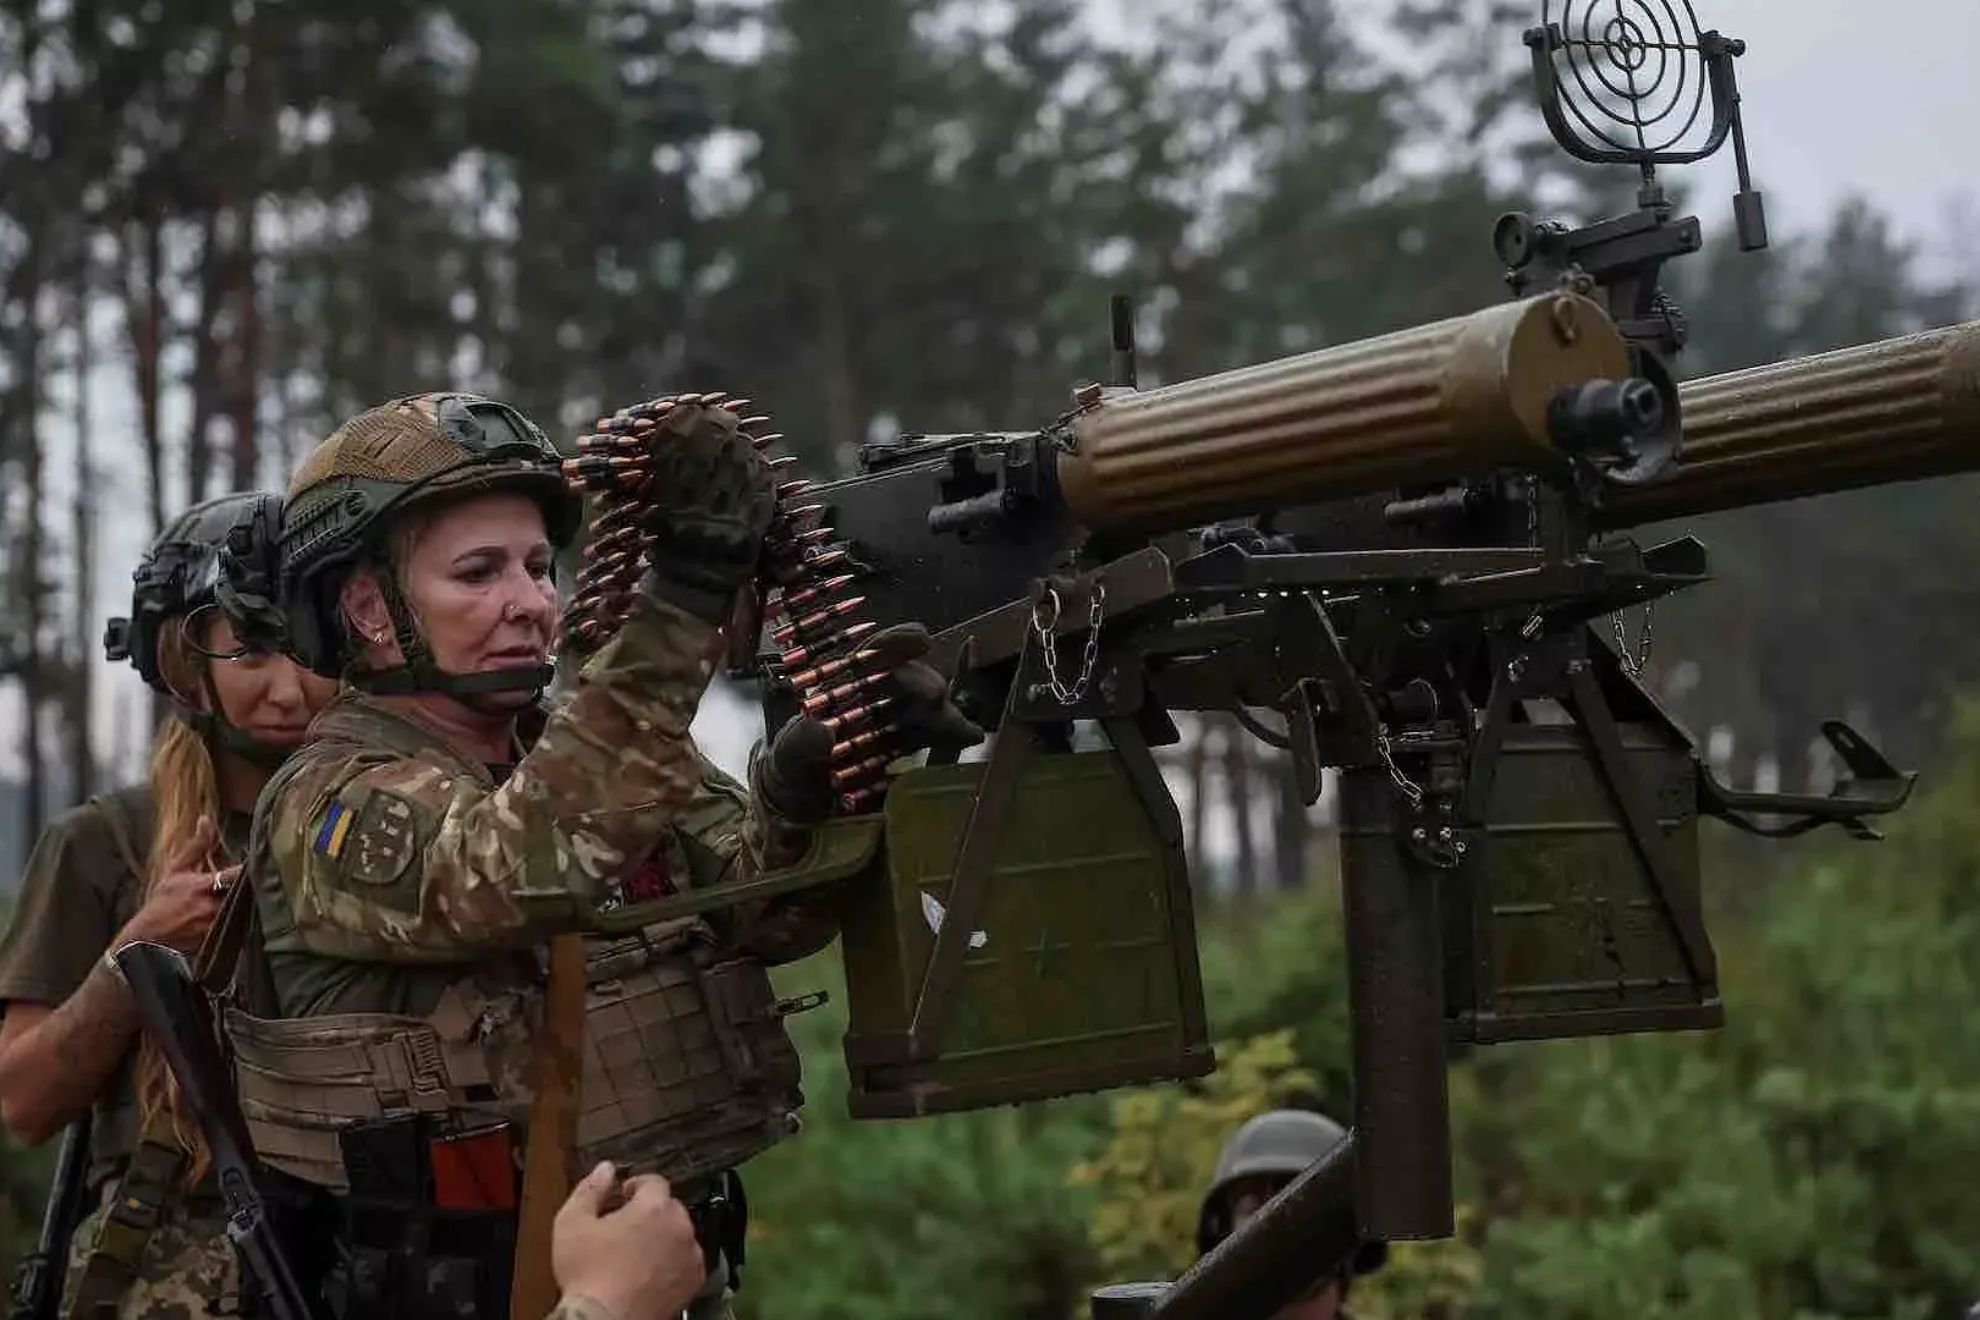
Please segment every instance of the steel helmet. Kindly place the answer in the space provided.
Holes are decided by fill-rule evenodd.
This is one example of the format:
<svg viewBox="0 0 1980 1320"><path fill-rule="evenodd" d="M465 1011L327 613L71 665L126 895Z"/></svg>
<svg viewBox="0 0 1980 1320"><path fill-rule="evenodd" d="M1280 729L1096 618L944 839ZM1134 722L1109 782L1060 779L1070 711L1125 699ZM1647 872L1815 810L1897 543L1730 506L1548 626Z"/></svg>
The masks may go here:
<svg viewBox="0 0 1980 1320"><path fill-rule="evenodd" d="M1199 1253L1206 1253L1235 1229L1229 1195L1236 1183L1256 1177L1288 1182L1335 1149L1348 1136L1345 1129L1329 1117L1312 1111L1279 1109L1249 1119L1225 1143L1200 1211L1197 1242ZM1386 1244L1370 1241L1357 1253L1350 1270L1355 1275L1372 1273L1386 1262Z"/></svg>

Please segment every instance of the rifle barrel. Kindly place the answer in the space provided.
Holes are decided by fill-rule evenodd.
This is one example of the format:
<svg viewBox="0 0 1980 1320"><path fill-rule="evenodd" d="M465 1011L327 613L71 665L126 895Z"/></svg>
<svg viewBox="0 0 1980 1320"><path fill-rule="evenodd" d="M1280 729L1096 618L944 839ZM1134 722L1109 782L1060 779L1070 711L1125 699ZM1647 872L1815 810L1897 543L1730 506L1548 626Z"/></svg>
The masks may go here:
<svg viewBox="0 0 1980 1320"><path fill-rule="evenodd" d="M1681 386L1684 443L1678 468L1661 481L1611 492L1598 516L1602 526L1619 527L1980 468L1980 320L1823 354L1690 381Z"/></svg>

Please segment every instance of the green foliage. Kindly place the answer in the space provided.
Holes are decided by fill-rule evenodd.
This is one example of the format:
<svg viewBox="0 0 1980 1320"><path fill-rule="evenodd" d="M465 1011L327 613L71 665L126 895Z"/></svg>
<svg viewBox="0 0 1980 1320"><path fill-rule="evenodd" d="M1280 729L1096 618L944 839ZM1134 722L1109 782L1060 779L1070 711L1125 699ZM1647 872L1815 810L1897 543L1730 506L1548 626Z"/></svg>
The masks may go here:
<svg viewBox="0 0 1980 1320"><path fill-rule="evenodd" d="M1562 1041L1481 1049L1451 1072L1460 1234L1448 1242L1398 1245L1387 1270L1356 1285L1356 1312L1369 1317L1755 1317L1759 1320L1948 1315L1980 1296L1980 1185L1958 1172L1980 1166L1980 1042L1964 1019L1980 985L1980 704L1967 705L1950 734L1960 753L1879 844L1804 845L1775 886L1736 905L1716 925L1729 1022L1721 1033ZM824 1012L802 1020L813 1118L804 1136L751 1165L751 1189L763 1226L745 1299L753 1314L804 1317L930 1314L991 1317L1076 1315L1086 1288L1111 1279L1171 1276L1189 1263L1197 1206L1221 1144L1248 1115L1285 1103L1348 1114L1342 949L1335 886L1323 882L1249 912L1202 912L1203 967L1220 1057L1220 1071L1198 1082L913 1123L853 1124L842 1117L837 1021ZM828 959L786 973L790 990L837 979ZM1741 872L1717 866L1707 884L1729 890Z"/></svg>
<svg viewBox="0 0 1980 1320"><path fill-rule="evenodd" d="M854 1122L845 1115L846 1075L839 1049L844 1013L835 1003L793 1021L806 1064L807 1122L803 1135L751 1162L747 1173L752 1215L751 1262L738 1314L790 1320L916 1320L936 1313L971 1320L1063 1320L1080 1306L1098 1269L1086 1228L1091 1200L1067 1187L1067 1171L1084 1158L1101 1133L1102 1102L1093 1098L902 1122ZM780 971L779 983L789 992L842 984L835 952Z"/></svg>
<svg viewBox="0 0 1980 1320"><path fill-rule="evenodd" d="M1463 1148L1484 1172L1486 1277L1474 1304L1479 1316L1625 1314L1662 1318L1944 1315L1980 1296L1980 1185L1946 1173L1980 1161L1980 1045L1964 1020L1980 984L1980 827L1971 810L1980 786L1980 712L1966 706L1955 730L1961 754L1932 792L1896 823L1886 845L1832 852L1770 893L1751 930L1721 941L1730 1020L1720 1036L1565 1042L1497 1052L1478 1066L1486 1105L1468 1115Z"/></svg>
<svg viewBox="0 0 1980 1320"><path fill-rule="evenodd" d="M1126 1093L1111 1101L1111 1136L1101 1153L1071 1170L1071 1183L1095 1189L1100 1196L1091 1221L1091 1235L1107 1272L1119 1278L1163 1278L1180 1273L1192 1260L1199 1211L1225 1139L1245 1121L1268 1110L1292 1105L1312 1090L1317 1078L1298 1064L1291 1031L1280 1031L1220 1049L1217 1072L1195 1085L1151 1088Z"/></svg>
<svg viewBox="0 0 1980 1320"><path fill-rule="evenodd" d="M1213 1037L1222 1040L1240 1040L1284 1029L1291 1032L1297 1056L1312 1079L1310 1093L1294 1098L1301 1104L1339 1115L1347 1112L1351 1100L1345 952L1335 884L1317 882L1255 911L1237 907L1217 912L1205 931L1200 956Z"/></svg>

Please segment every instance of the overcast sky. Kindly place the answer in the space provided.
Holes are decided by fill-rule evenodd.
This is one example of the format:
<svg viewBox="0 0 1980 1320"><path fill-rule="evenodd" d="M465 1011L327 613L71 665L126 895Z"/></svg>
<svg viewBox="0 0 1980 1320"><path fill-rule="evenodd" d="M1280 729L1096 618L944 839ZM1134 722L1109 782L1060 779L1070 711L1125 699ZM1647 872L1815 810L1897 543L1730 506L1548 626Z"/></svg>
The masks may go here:
<svg viewBox="0 0 1980 1320"><path fill-rule="evenodd" d="M1700 21L1749 43L1737 66L1753 172L1782 228L1804 228L1850 192L1862 193L1894 217L1937 271L1952 261L1971 263L1980 255L1980 234L1951 232L1951 209L1980 200L1980 77L1980 0L1924 0L1882 5L1863 0L1697 0ZM1733 173L1728 158L1699 168L1699 183L1713 195L1700 201L1700 213L1712 224L1724 220ZM1978 210L1966 222L1980 223Z"/></svg>
<svg viewBox="0 0 1980 1320"><path fill-rule="evenodd" d="M1847 193L1861 193L1894 218L1936 274L1957 269L1980 275L1980 240L1969 229L1980 224L1980 80L1974 66L1980 54L1980 0L1916 0L1903 6L1869 4L1864 0L1693 0L1701 22L1749 42L1738 67L1755 180L1766 193L1774 231L1778 237L1811 228ZM140 520L117 517L119 511L143 507L136 472L105 473L98 612L121 607L131 565L142 548ZM1730 213L1730 150L1724 159L1690 173L1698 211L1712 230L1725 227ZM17 771L18 702L12 687L0 692L0 775ZM99 685L105 728L126 723L113 708L136 699L141 687L126 667ZM714 722L731 726L710 735L718 760L735 763L752 732L736 726L733 706ZM107 397L95 411L99 426L132 422L128 399ZM1147 0L1087 0L1116 25ZM1343 0L1349 9L1367 18L1388 12L1392 0ZM1971 206L1965 233L1950 222L1961 198ZM1642 3L1681 5L1684 0L1621 0L1626 8ZM98 750L108 757L120 751L106 742ZM56 485L65 478L57 456Z"/></svg>

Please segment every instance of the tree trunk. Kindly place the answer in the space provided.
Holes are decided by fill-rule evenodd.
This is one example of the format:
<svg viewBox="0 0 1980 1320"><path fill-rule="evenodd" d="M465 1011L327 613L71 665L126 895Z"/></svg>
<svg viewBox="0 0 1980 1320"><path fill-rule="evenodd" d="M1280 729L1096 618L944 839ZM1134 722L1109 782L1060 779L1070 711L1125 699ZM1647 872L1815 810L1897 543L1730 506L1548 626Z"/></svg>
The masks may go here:
<svg viewBox="0 0 1980 1320"><path fill-rule="evenodd" d="M90 375L93 359L90 321L91 292L89 238L86 233L79 244L75 294L77 329L74 418L76 433L71 535L73 543L73 646L75 661L71 678L69 725L73 801L82 802L94 791L95 765L93 750L92 677L97 640L95 626L93 498L97 495L91 465Z"/></svg>
<svg viewBox="0 0 1980 1320"><path fill-rule="evenodd" d="M1279 782L1279 809L1273 813L1273 834L1271 838L1271 850L1279 868L1279 889L1298 889L1307 882L1307 841L1313 837L1313 821L1307 818L1307 804L1299 799L1299 783L1293 774L1293 763L1287 755L1273 770L1273 778Z"/></svg>
<svg viewBox="0 0 1980 1320"><path fill-rule="evenodd" d="M192 412L185 445L187 469L187 505L194 505L205 499L210 488L213 459L211 440L212 420L219 412L219 348L215 327L223 295L226 260L220 236L221 203L216 198L202 216L198 279L198 301L195 324L193 365L191 374Z"/></svg>
<svg viewBox="0 0 1980 1320"><path fill-rule="evenodd" d="M1258 864L1250 802L1252 787L1251 746L1248 738L1227 727L1225 746L1226 782L1233 819L1237 857L1236 893L1248 899L1258 888Z"/></svg>
<svg viewBox="0 0 1980 1320"><path fill-rule="evenodd" d="M826 450L822 458L828 471L847 461L863 438L857 408L858 393L851 329L841 273L829 264L823 264L819 273L821 346L823 375Z"/></svg>
<svg viewBox="0 0 1980 1320"><path fill-rule="evenodd" d="M18 665L23 703L23 751L26 783L25 834L28 839L38 837L44 825L48 778L43 733L45 674L42 631L43 500L44 468L40 428L41 378L40 316L42 231L28 235L22 301L25 322L20 364L18 411L24 472L25 521L17 576L21 645Z"/></svg>
<svg viewBox="0 0 1980 1320"><path fill-rule="evenodd" d="M140 436L146 465L148 512L153 536L163 529L164 453L160 418L161 366L164 313L162 287L162 221L155 204L146 204L137 222L134 242L126 229L125 266L125 311L139 405Z"/></svg>
<svg viewBox="0 0 1980 1320"><path fill-rule="evenodd" d="M257 409L262 329L258 303L255 207L252 199L238 211L231 279L234 310L231 397L231 490L248 491L258 484L259 459L257 425Z"/></svg>
<svg viewBox="0 0 1980 1320"><path fill-rule="evenodd" d="M1185 775L1190 787L1190 817L1187 842L1193 887L1200 889L1209 881L1208 859L1204 843L1208 822L1208 744L1211 728L1206 717L1198 716L1193 719L1184 759Z"/></svg>

